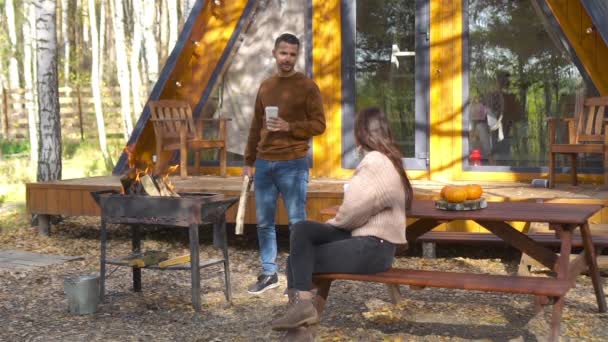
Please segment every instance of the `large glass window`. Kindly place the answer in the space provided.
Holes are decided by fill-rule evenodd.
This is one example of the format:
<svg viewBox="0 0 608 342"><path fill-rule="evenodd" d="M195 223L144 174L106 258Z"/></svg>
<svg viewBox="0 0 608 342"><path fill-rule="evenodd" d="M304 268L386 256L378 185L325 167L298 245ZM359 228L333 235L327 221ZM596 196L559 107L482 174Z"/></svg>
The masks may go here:
<svg viewBox="0 0 608 342"><path fill-rule="evenodd" d="M547 22L541 9L535 8L530 0L468 0L468 100L465 95L465 106L464 125L466 134L464 153L468 160L468 165L497 166L507 167L512 170L536 170L548 164L548 143L546 117L571 117L573 112L575 92L583 86L583 79L565 49L559 47L555 33L549 34L543 21Z"/></svg>
<svg viewBox="0 0 608 342"><path fill-rule="evenodd" d="M407 0L378 0L374 1L358 1L357 6L356 59L356 106L357 110L370 106L380 106L388 116L395 139L404 155L410 157L414 157L415 69L415 9L414 2Z"/></svg>
<svg viewBox="0 0 608 342"><path fill-rule="evenodd" d="M428 42L427 38L428 26L427 22L428 14L427 0L359 0L355 4L345 5L346 11L351 17L343 26L344 58L347 76L345 99L349 102L346 111L350 110L348 121L352 121L355 112L369 106L378 106L387 114L394 137L409 167L416 168L426 168L428 153L428 107L427 102L428 84L423 65L428 65ZM343 141L349 142L348 135L352 135L352 127L345 125ZM346 147L353 148L347 142Z"/></svg>

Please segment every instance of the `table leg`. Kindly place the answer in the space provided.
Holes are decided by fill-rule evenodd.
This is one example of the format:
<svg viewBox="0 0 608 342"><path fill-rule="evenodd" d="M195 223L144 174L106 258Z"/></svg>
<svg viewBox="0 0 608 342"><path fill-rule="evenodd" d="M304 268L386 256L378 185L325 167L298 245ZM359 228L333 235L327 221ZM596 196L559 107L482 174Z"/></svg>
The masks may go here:
<svg viewBox="0 0 608 342"><path fill-rule="evenodd" d="M324 310L328 295L332 284L332 280L314 280L313 278L313 282L317 289L317 294L314 299L314 305L317 310L319 317L320 318Z"/></svg>
<svg viewBox="0 0 608 342"><path fill-rule="evenodd" d="M100 298L100 302L104 301L105 292L106 262L107 235L107 230L105 221L102 217L101 221L100 244L100 292L99 294Z"/></svg>
<svg viewBox="0 0 608 342"><path fill-rule="evenodd" d="M433 219L419 219L408 226L406 230L406 237L408 244L413 245L413 244L417 238L436 227L443 222Z"/></svg>
<svg viewBox="0 0 608 342"><path fill-rule="evenodd" d="M131 226L132 232L132 253L133 255L141 253L141 243L140 226L136 224ZM141 282L142 274L141 268L137 267L132 267L132 271L133 291L136 292L142 292L142 286Z"/></svg>
<svg viewBox="0 0 608 342"><path fill-rule="evenodd" d="M189 242L190 246L191 266L191 282L192 303L194 308L196 312L201 312L200 287L200 279L199 256L199 246L198 225L194 224L189 226Z"/></svg>
<svg viewBox="0 0 608 342"><path fill-rule="evenodd" d="M556 301L553 306L551 322L551 328L549 341L559 341L561 320L563 308L565 303L565 296L561 296Z"/></svg>
<svg viewBox="0 0 608 342"><path fill-rule="evenodd" d="M603 291L602 283L597 265L596 255L592 241L592 238L588 223L586 223L580 227L581 231L581 236L583 241L585 257L592 280L598 305L598 310L603 313L607 311L606 300Z"/></svg>
<svg viewBox="0 0 608 342"><path fill-rule="evenodd" d="M565 280L569 278L569 272L570 256L572 245L572 231L569 229L565 229L561 226L557 225L555 226L555 231L561 241L560 254L555 267L555 271L557 272L557 279ZM565 299L565 294L556 298L552 311L550 341L559 341L561 320Z"/></svg>

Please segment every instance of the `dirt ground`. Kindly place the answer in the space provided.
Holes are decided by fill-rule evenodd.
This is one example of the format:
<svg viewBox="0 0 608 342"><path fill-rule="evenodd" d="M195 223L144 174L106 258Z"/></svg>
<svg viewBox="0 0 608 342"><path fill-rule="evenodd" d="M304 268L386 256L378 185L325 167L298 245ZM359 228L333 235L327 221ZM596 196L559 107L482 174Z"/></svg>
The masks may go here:
<svg viewBox="0 0 608 342"><path fill-rule="evenodd" d="M249 227L246 236L229 235L231 271L234 298L231 306L226 302L223 291L224 283L221 267L203 269L202 292L203 314L194 313L190 304L190 279L188 271L167 271L143 270L143 293L131 292L130 270L123 267L115 269L110 264L106 300L94 315L70 315L62 282L67 276L97 273L99 265L99 220L90 218L70 218L53 227L51 238L39 237L33 228L0 232L0 249L17 249L42 253L83 256L83 260L27 271L0 271L0 341L277 341L281 335L270 330L269 321L282 310L287 300L282 294L285 287L285 278L281 276L279 288L257 296L247 294L246 289L258 273L257 245L254 227ZM337 281L333 286L317 336L318 341L540 341L546 340L550 319L550 308L538 315L534 315L531 296L500 294L441 289L412 290L402 286L404 300L397 305L391 304L384 285ZM453 247L439 247L439 259L422 259L417 249L399 253L396 266L482 273L511 274L516 272L519 254L513 250ZM581 276L567 297L562 323L562 341L608 341L608 314L598 314L590 277ZM186 230L163 228L148 228L145 234L144 249L166 250L172 256L188 254ZM127 255L130 249L129 230L122 226L111 226L109 254L115 256ZM221 253L212 247L210 229L201 228L201 258L218 257ZM279 236L280 250L279 264L283 267L287 254L288 240L284 229Z"/></svg>

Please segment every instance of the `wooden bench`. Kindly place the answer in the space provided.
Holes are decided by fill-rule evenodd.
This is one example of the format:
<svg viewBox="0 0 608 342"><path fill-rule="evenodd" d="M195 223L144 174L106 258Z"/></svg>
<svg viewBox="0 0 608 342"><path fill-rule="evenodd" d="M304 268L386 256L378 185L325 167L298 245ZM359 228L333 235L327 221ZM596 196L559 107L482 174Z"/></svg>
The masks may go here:
<svg viewBox="0 0 608 342"><path fill-rule="evenodd" d="M573 285L568 279L558 280L552 278L497 275L476 274L392 268L385 272L370 274L314 274L313 282L317 288L317 295L315 299L315 304L320 316L324 310L332 282L336 280L346 280L387 284L392 303L397 303L402 296L398 285L407 285L416 290L420 290L429 287L484 291L536 295L536 311L541 311L542 305L553 303L551 299L564 296Z"/></svg>
<svg viewBox="0 0 608 342"><path fill-rule="evenodd" d="M435 258L436 254L436 243L477 245L480 244L499 244L506 245L506 242L493 234L487 233L454 232L436 231L430 231L419 237L416 241L422 242L423 253L423 257L428 258ZM593 234L593 243L596 249L598 268L608 268L608 256L601 256L602 251L608 247L608 234ZM544 245L556 247L560 247L560 241L553 232L536 232L527 234L532 239ZM526 254L522 254L518 269L519 275L529 275L533 267L544 268L541 264L531 258ZM572 242L572 247L579 248L584 246L579 232L573 235ZM602 232L606 228L601 228ZM573 254L572 257L577 256Z"/></svg>
<svg viewBox="0 0 608 342"><path fill-rule="evenodd" d="M435 258L436 244L465 244L469 245L488 244L498 244L507 245L505 241L493 234L488 233L455 232L435 231L430 231L417 238L416 242L422 242L423 256L429 258ZM560 246L560 240L551 232L538 232L526 234L532 239L546 246ZM608 234L594 234L593 239L594 246L598 249L598 255L602 249L608 247ZM582 247L583 243L580 234L574 234L572 240L572 247Z"/></svg>

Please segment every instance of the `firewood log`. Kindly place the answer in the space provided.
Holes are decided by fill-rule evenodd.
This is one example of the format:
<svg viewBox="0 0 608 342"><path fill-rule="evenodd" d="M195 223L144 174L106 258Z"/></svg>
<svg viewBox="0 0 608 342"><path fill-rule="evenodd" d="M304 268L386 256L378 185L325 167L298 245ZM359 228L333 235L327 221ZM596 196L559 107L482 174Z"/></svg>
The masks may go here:
<svg viewBox="0 0 608 342"><path fill-rule="evenodd" d="M159 265L160 268L165 268L171 266L190 262L190 254L187 254L160 262Z"/></svg>
<svg viewBox="0 0 608 342"><path fill-rule="evenodd" d="M132 257L127 259L129 265L135 267L139 267L139 268L158 264L163 261L168 259L168 253L161 251L147 251L141 256Z"/></svg>
<svg viewBox="0 0 608 342"><path fill-rule="evenodd" d="M142 185L146 193L150 196L160 196L160 193L153 180L152 181L152 177L148 175L143 175L140 179Z"/></svg>
<svg viewBox="0 0 608 342"><path fill-rule="evenodd" d="M250 189L251 183L249 176L245 175L243 178L243 180L239 202L236 218L236 222L235 233L242 236L244 229L244 219L247 202L247 197Z"/></svg>

